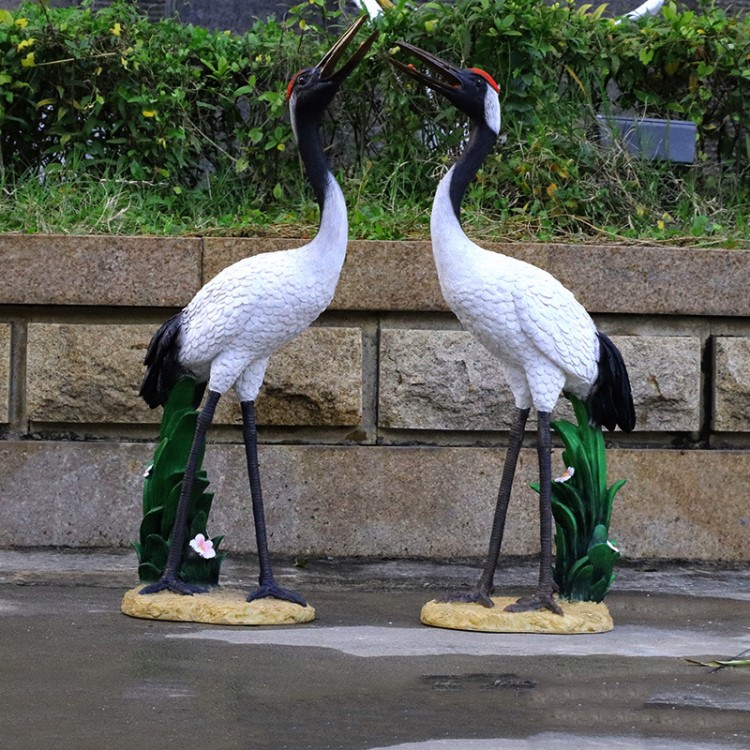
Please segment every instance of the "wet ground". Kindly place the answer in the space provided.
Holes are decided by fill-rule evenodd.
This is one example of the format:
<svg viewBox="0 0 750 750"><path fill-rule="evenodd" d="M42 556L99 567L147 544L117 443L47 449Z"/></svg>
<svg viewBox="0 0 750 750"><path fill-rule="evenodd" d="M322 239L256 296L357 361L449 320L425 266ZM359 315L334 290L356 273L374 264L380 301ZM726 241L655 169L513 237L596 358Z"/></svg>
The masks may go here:
<svg viewBox="0 0 750 750"><path fill-rule="evenodd" d="M318 619L309 626L242 628L135 620L119 613L123 590L134 584L130 556L0 552L0 743L3 748L105 749L184 748L271 750L371 750L393 746L405 750L498 750L528 748L750 748L750 667L715 670L690 664L685 658L711 659L730 657L750 647L750 571L684 568L621 571L619 585L606 599L616 624L612 633L586 636L543 636L466 633L421 627L418 610L441 587L453 588L474 578L470 568L391 563L364 565L330 561L282 571L283 583L303 590L317 610ZM533 576L533 565L507 569L508 593L520 593ZM228 567L230 581L252 587L252 563Z"/></svg>

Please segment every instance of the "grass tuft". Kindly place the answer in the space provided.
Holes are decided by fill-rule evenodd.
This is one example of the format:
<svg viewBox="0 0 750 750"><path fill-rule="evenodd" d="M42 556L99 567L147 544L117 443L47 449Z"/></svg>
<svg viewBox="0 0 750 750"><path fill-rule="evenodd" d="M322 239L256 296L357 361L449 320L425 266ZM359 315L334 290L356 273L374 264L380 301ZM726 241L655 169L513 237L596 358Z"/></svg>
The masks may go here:
<svg viewBox="0 0 750 750"><path fill-rule="evenodd" d="M498 154L467 192L461 220L468 235L479 241L503 241L661 243L710 247L750 248L750 208L720 199L736 189L730 177L705 175L709 170L702 165L681 168L679 174L663 166L651 165L648 170L624 153L602 157L599 169L586 171L573 185L565 185L558 172L559 188L548 192L549 169L529 160L524 179L525 200L504 198L493 185L499 167L509 169ZM197 188L176 188L170 184L129 179L116 175L102 179L57 168L42 176L27 173L17 180L0 182L0 231L22 233L187 236L267 236L312 237L317 230L319 210L303 178L270 202L260 201L249 180L236 174L210 176ZM351 239L397 240L429 238L430 196L425 197L423 184L414 190L409 183L413 165L400 178L398 169L379 192L368 183L370 166L365 165L357 175L338 175L347 197ZM445 168L433 168L428 180L435 184ZM712 182L711 191L694 189L697 182Z"/></svg>

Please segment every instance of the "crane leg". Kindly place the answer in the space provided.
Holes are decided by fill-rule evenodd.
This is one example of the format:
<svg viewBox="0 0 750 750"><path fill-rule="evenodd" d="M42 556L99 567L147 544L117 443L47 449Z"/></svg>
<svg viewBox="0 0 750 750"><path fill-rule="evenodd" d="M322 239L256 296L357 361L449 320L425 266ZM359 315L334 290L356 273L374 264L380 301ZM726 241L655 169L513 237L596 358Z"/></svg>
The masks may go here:
<svg viewBox="0 0 750 750"><path fill-rule="evenodd" d="M486 561L476 588L469 593L445 596L444 600L453 601L475 602L487 607L494 607L491 597L494 586L494 577L504 534L504 530L514 475L523 440L525 427L530 410L517 408L510 432L508 445L497 500Z"/></svg>
<svg viewBox="0 0 750 750"><path fill-rule="evenodd" d="M273 575L268 546L257 451L257 431L255 419L254 401L242 401L243 432L251 494L256 539L260 570L259 577L259 587L247 597L247 602L267 597L272 597L306 606L306 600L294 591L280 587L276 582Z"/></svg>
<svg viewBox="0 0 750 750"><path fill-rule="evenodd" d="M537 413L538 425L537 448L539 463L540 492L539 496L540 516L540 540L541 544L539 580L536 591L532 595L525 597L506 607L506 611L515 612L533 611L547 609L562 616L562 610L553 597L555 586L552 573L552 533L553 521L551 505L551 449L550 412L541 411Z"/></svg>
<svg viewBox="0 0 750 750"><path fill-rule="evenodd" d="M214 414L220 395L217 391L210 391L205 405L198 416L196 430L187 463L177 508L165 570L159 580L143 588L140 594L150 594L166 590L179 594L188 595L206 592L205 588L184 582L177 575L182 562L187 528L187 518L195 476L205 449L207 431L213 419Z"/></svg>

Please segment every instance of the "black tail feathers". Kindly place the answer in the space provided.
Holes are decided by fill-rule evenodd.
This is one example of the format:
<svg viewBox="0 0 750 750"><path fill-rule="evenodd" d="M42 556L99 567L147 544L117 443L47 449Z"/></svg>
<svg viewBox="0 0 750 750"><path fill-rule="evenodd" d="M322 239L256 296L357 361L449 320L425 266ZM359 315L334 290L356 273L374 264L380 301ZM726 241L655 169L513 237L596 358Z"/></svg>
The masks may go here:
<svg viewBox="0 0 750 750"><path fill-rule="evenodd" d="M600 343L600 352L597 378L587 400L592 423L604 426L609 430L614 430L617 425L625 432L631 432L635 426L636 416L628 373L620 351L606 335L597 332Z"/></svg>
<svg viewBox="0 0 750 750"><path fill-rule="evenodd" d="M179 336L182 319L182 311L169 319L159 328L152 338L147 350L144 361L147 369L140 388L139 394L151 408L164 405L172 389L182 373L179 363Z"/></svg>

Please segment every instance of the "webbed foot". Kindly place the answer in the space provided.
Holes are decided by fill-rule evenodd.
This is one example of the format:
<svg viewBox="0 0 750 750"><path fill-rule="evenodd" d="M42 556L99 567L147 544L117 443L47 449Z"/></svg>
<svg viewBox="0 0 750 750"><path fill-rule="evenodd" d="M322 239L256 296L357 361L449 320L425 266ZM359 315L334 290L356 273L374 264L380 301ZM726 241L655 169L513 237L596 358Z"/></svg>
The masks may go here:
<svg viewBox="0 0 750 750"><path fill-rule="evenodd" d="M552 592L547 592L538 590L531 595L518 599L516 602L505 607L505 611L510 612L522 612L548 610L560 616L564 614L561 608L554 599Z"/></svg>
<svg viewBox="0 0 750 750"><path fill-rule="evenodd" d="M303 607L307 607L307 602L302 596L291 590L279 586L273 581L269 583L262 584L246 598L248 602L269 597L298 604Z"/></svg>
<svg viewBox="0 0 750 750"><path fill-rule="evenodd" d="M152 594L164 591L169 591L176 594L183 595L191 595L201 593L206 593L207 589L181 580L172 574L165 574L157 581L144 587L139 593L142 595Z"/></svg>

